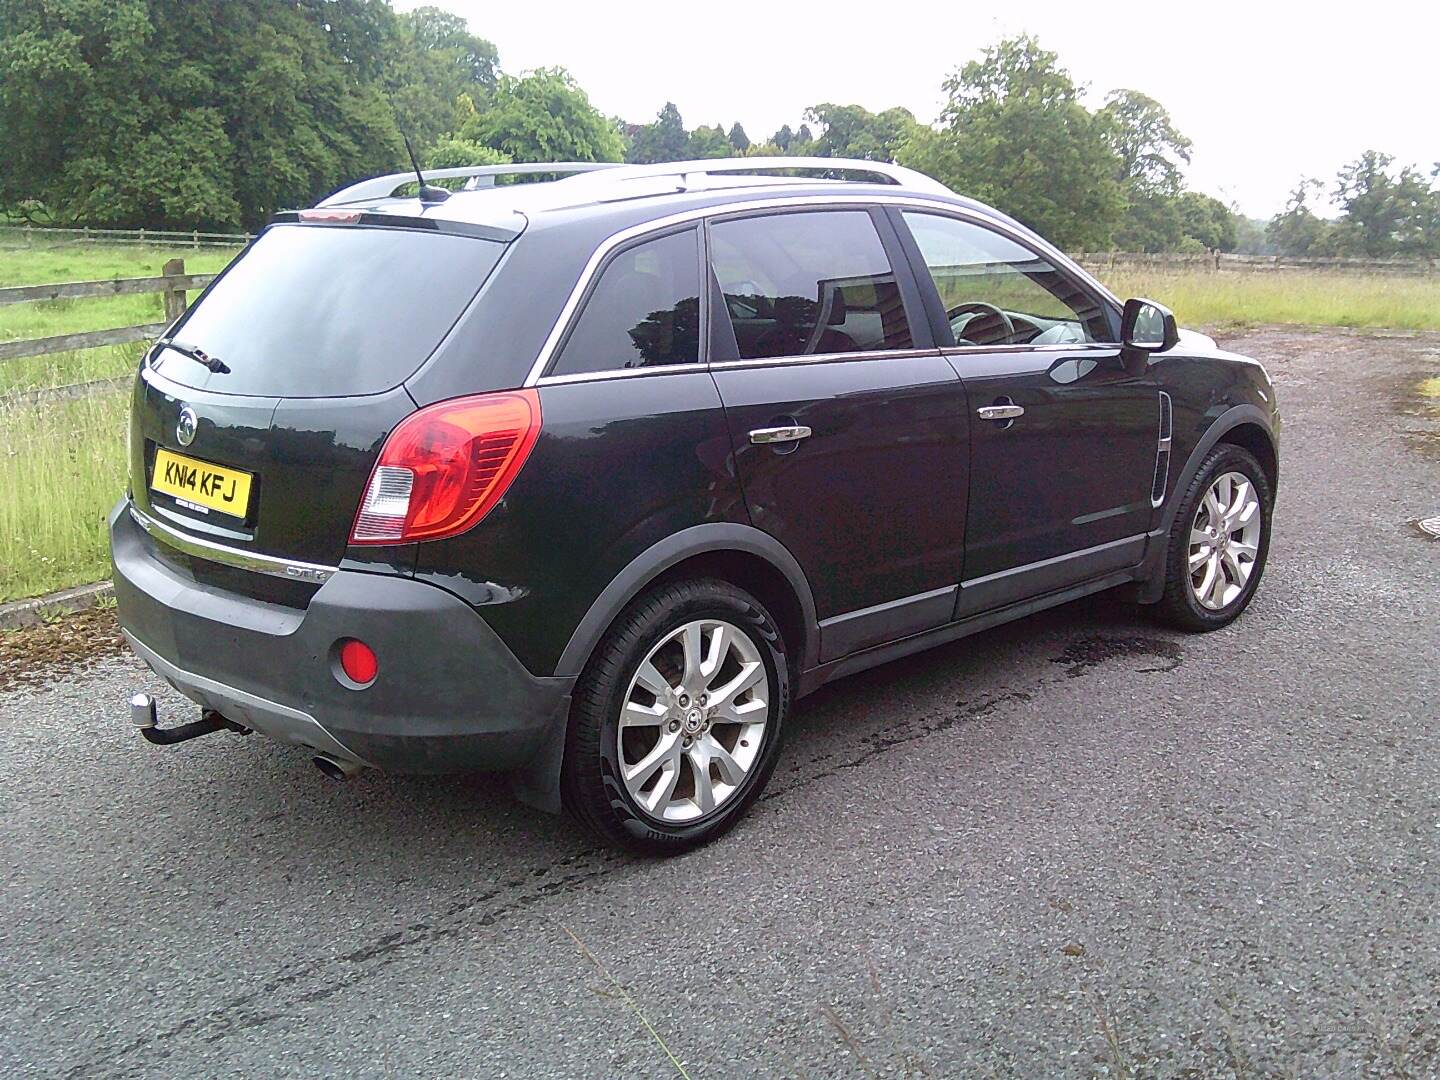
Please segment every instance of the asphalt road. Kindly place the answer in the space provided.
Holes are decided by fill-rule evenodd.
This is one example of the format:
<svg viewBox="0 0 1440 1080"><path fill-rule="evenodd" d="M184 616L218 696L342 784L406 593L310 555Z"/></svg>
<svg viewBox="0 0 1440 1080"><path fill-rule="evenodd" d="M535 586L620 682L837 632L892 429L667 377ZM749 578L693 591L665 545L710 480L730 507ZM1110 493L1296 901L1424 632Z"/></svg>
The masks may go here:
<svg viewBox="0 0 1440 1080"><path fill-rule="evenodd" d="M1440 338L1260 331L1225 339L1269 364L1286 410L1282 478L1270 567L1251 611L1231 628L1202 638L1175 635L1111 599L1087 601L838 683L799 705L770 793L725 841L672 862L641 861L596 850L565 821L532 814L492 780L365 776L346 786L323 780L301 754L258 738L214 737L178 748L150 748L126 729L125 696L159 682L126 657L0 701L0 1066L7 1074L259 1076L263 1075L672 1076L689 1076L1224 1075L1437 1075L1440 1062L1440 549L1409 522L1440 512L1440 423L1407 390L1440 371Z"/></svg>

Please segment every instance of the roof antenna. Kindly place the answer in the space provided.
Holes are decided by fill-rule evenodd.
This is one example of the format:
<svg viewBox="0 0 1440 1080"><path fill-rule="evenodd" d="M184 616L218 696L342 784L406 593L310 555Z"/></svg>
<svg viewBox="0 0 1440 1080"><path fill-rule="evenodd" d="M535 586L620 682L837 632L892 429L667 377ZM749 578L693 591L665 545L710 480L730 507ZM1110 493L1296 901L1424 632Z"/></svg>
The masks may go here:
<svg viewBox="0 0 1440 1080"><path fill-rule="evenodd" d="M407 135L401 134L413 168L419 182L419 198L422 203L429 204L441 203L449 198L450 192L442 188L428 184L424 177L410 141Z"/></svg>

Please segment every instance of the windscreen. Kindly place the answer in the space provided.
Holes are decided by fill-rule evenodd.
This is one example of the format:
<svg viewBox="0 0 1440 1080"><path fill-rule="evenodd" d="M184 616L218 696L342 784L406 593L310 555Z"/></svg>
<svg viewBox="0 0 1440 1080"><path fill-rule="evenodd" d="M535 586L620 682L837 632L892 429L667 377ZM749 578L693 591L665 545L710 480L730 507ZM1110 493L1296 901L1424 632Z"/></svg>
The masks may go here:
<svg viewBox="0 0 1440 1080"><path fill-rule="evenodd" d="M229 371L213 371L177 350L158 349L154 363L161 375L183 385L224 393L282 397L327 397L378 393L400 384L424 362L481 287L505 248L492 240L390 227L364 228L296 224L271 226L224 275L169 336L185 349L197 350Z"/></svg>

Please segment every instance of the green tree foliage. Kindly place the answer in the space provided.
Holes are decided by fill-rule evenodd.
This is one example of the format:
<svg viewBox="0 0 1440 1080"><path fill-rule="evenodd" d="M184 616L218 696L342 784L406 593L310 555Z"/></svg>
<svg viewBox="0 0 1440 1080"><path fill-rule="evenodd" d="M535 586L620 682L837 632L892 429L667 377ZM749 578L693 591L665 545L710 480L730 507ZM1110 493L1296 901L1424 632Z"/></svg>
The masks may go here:
<svg viewBox="0 0 1440 1080"><path fill-rule="evenodd" d="M723 127L718 124L712 127L699 126L690 133L687 146L687 157L691 159L724 158L732 156L733 150Z"/></svg>
<svg viewBox="0 0 1440 1080"><path fill-rule="evenodd" d="M914 115L904 108L891 108L878 114L872 113L858 105L841 105L824 103L807 108L805 118L817 124L822 131L812 150L817 156L851 158L887 162L894 161L897 150L909 137L916 125Z"/></svg>
<svg viewBox="0 0 1440 1080"><path fill-rule="evenodd" d="M1176 200L1183 235L1198 242L1206 250L1230 251L1235 249L1237 235L1236 220L1237 216L1227 205L1211 196L1192 191L1185 191Z"/></svg>
<svg viewBox="0 0 1440 1080"><path fill-rule="evenodd" d="M1303 256L1310 255L1330 255L1335 253L1337 234L1334 224L1317 216L1310 207L1310 201L1323 187L1322 181L1313 179L1302 179L1291 193L1284 211L1272 218L1266 229L1266 237L1282 254Z"/></svg>
<svg viewBox="0 0 1440 1080"><path fill-rule="evenodd" d="M263 1L241 5L177 0L6 0L0 48L0 140L8 157L0 178L0 205L41 202L59 219L104 224L231 226L256 223L283 206L300 204L402 153L393 116L377 81L393 16L385 4L364 0Z"/></svg>
<svg viewBox="0 0 1440 1080"><path fill-rule="evenodd" d="M477 108L465 121L457 135L501 152L515 162L576 161L621 161L624 149L621 139L611 122L592 105L586 95L563 68L539 69L521 77L501 75L487 108Z"/></svg>
<svg viewBox="0 0 1440 1080"><path fill-rule="evenodd" d="M1266 231L1267 238L1281 253L1293 255L1337 255L1374 258L1403 256L1435 259L1440 256L1440 191L1418 167L1406 166L1395 172L1393 156L1371 150L1339 169L1332 195L1342 212L1334 222L1318 217L1310 208L1310 200L1325 188L1320 180L1301 179L1283 212L1271 219Z"/></svg>
<svg viewBox="0 0 1440 1080"><path fill-rule="evenodd" d="M1085 109L1070 75L1058 66L1058 56L1041 48L1033 37L1021 36L987 50L982 60L969 62L943 85L948 98L938 130L920 127L900 149L899 161L935 176L959 191L990 202L1067 248L1095 250L1107 248L1125 207L1125 192L1116 177L1117 166L1104 123Z"/></svg>
<svg viewBox="0 0 1440 1080"><path fill-rule="evenodd" d="M1176 196L1183 188L1183 166L1190 162L1191 142L1176 129L1167 110L1153 98L1133 90L1117 90L1107 96L1105 106L1096 114L1103 133L1117 160L1116 179L1139 196Z"/></svg>
<svg viewBox="0 0 1440 1080"><path fill-rule="evenodd" d="M1334 198L1343 210L1337 227L1339 248L1347 253L1375 257L1401 255L1430 257L1440 255L1440 190L1432 189L1429 179L1414 166L1407 166L1392 176L1393 157L1371 150L1342 168L1337 176Z"/></svg>
<svg viewBox="0 0 1440 1080"><path fill-rule="evenodd" d="M432 144L425 157L424 165L425 169L506 164L511 160L508 155L480 143L454 135L445 135Z"/></svg>
<svg viewBox="0 0 1440 1080"><path fill-rule="evenodd" d="M495 80L495 49L467 32L463 21L432 8L397 16L385 0L255 0L242 4L210 0L2 0L0 12L0 143L7 151L0 177L0 207L44 207L52 220L104 225L255 227L279 209L303 205L355 178L395 169L403 164L402 128L423 148L455 123L455 101L461 93L483 100Z"/></svg>
<svg viewBox="0 0 1440 1080"><path fill-rule="evenodd" d="M751 141L741 124L737 121L730 130L727 137L729 144L737 154L742 155L751 148Z"/></svg>
<svg viewBox="0 0 1440 1080"><path fill-rule="evenodd" d="M689 136L678 108L673 102L667 101L659 112L655 121L637 128L633 135L626 161L639 164L683 160L687 157L689 149Z"/></svg>
<svg viewBox="0 0 1440 1080"><path fill-rule="evenodd" d="M486 102L493 91L498 77L498 55L494 45L470 33L464 18L434 7L422 7L398 16L390 36L383 78L400 127L418 147L426 147L457 126L462 117L457 110L462 95L474 102Z"/></svg>
<svg viewBox="0 0 1440 1080"><path fill-rule="evenodd" d="M788 124L781 126L768 142L775 145L781 153L777 156L789 153L791 146L795 139L794 133Z"/></svg>

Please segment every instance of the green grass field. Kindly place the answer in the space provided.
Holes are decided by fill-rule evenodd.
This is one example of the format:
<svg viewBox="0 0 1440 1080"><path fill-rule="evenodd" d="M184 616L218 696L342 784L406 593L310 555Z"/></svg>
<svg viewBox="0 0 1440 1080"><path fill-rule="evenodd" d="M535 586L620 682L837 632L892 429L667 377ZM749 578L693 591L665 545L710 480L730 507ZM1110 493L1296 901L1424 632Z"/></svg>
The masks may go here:
<svg viewBox="0 0 1440 1080"><path fill-rule="evenodd" d="M104 578L109 572L102 519L125 487L124 434L128 395L121 390L78 400L37 404L5 403L5 394L127 375L133 371L144 345L133 345L0 362L0 601L27 597ZM1222 328L1275 323L1440 330L1440 279L1356 276L1330 273L1226 274L1146 272L1101 275L1120 296L1149 296L1173 307L1182 324L1198 328ZM189 272L217 272L235 254L231 250L72 246L49 248L0 248L0 286L156 275L169 257L183 257ZM0 306L0 341L162 321L162 297L155 295Z"/></svg>
<svg viewBox="0 0 1440 1080"><path fill-rule="evenodd" d="M1170 306L1183 326L1216 328L1282 324L1440 331L1440 275L1426 278L1388 275L1354 275L1330 272L1177 273L1157 271L1098 274L1119 297L1146 296Z"/></svg>
<svg viewBox="0 0 1440 1080"><path fill-rule="evenodd" d="M103 525L104 515L125 489L124 451L128 393L117 391L82 399L35 406L0 406L0 601L23 598L106 578L109 572Z"/></svg>

